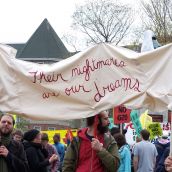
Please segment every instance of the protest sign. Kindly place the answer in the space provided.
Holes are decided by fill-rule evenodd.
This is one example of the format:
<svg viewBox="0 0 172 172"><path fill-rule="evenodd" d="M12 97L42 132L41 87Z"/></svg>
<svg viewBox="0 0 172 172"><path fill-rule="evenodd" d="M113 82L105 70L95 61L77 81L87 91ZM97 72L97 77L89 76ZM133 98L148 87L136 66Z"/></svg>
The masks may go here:
<svg viewBox="0 0 172 172"><path fill-rule="evenodd" d="M114 123L115 124L127 123L130 122L130 114L131 110L126 108L125 106L118 106L114 108L113 107L113 111Z"/></svg>
<svg viewBox="0 0 172 172"><path fill-rule="evenodd" d="M152 123L151 125L150 123L147 129L150 133L150 138L151 140L155 138L157 136L162 136L162 129L160 123Z"/></svg>
<svg viewBox="0 0 172 172"><path fill-rule="evenodd" d="M140 136L140 132L142 129L142 128L138 114L138 110L132 110L130 114L131 120L133 124L136 131L137 136Z"/></svg>
<svg viewBox="0 0 172 172"><path fill-rule="evenodd" d="M141 114L140 119L141 124L143 129L147 129L147 127L150 126L148 125L152 123L152 117L148 115L148 110L145 111L145 112Z"/></svg>

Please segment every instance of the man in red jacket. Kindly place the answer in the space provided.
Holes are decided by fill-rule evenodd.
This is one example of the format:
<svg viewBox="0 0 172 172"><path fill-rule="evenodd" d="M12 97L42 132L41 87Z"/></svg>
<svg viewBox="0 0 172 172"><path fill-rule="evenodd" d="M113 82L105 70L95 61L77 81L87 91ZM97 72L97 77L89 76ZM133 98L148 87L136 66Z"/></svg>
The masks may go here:
<svg viewBox="0 0 172 172"><path fill-rule="evenodd" d="M77 137L73 140L69 146L65 155L63 166L63 172L105 172L105 171L109 172L113 172L117 171L119 164L119 159L117 146L115 141L111 135L107 133L109 124L108 113L105 111L97 115L89 118L87 118L87 125L88 127L83 129L78 132L78 137Z"/></svg>

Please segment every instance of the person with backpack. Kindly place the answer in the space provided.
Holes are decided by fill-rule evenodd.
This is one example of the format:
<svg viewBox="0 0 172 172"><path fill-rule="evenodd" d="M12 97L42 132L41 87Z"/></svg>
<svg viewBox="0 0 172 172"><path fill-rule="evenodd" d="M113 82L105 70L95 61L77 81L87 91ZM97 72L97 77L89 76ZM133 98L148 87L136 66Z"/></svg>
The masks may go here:
<svg viewBox="0 0 172 172"><path fill-rule="evenodd" d="M63 165L62 172L113 172L117 171L117 170L119 166L119 157L118 150L116 142L113 137L109 134L107 134L109 124L108 113L105 111L97 115L92 117L87 118L87 128L82 129L78 131L78 136L75 138L73 140L68 147L65 155Z"/></svg>

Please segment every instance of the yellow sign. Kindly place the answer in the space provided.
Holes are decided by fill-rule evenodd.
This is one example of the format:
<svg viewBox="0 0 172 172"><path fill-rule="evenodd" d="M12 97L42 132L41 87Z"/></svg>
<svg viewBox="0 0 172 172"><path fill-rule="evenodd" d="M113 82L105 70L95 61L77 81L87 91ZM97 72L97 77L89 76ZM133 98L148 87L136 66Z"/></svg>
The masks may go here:
<svg viewBox="0 0 172 172"><path fill-rule="evenodd" d="M141 124L143 129L147 129L147 128L151 123L152 125L152 117L148 115L148 110L146 110L142 115L141 113L140 120Z"/></svg>
<svg viewBox="0 0 172 172"><path fill-rule="evenodd" d="M55 134L60 134L60 140L61 138L60 142L64 144L65 144L64 140L67 132L67 130L48 130L46 131L41 131L41 133L47 133L49 138L49 142L50 144L54 144L53 137ZM77 130L75 129L71 129L73 136L76 136L77 134Z"/></svg>

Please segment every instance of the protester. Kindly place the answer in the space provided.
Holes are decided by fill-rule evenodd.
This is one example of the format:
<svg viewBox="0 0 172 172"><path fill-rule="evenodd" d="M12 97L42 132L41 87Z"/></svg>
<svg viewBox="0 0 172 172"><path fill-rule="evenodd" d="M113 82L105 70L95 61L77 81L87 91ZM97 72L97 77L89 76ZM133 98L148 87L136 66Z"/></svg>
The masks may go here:
<svg viewBox="0 0 172 172"><path fill-rule="evenodd" d="M119 128L118 127L114 127L112 128L111 128L110 132L113 137L115 137L115 135L121 133ZM127 132L127 129L122 129L122 133L124 136Z"/></svg>
<svg viewBox="0 0 172 172"><path fill-rule="evenodd" d="M165 166L165 170L168 172L172 172L172 157L170 156L168 156L165 160L165 164L164 162Z"/></svg>
<svg viewBox="0 0 172 172"><path fill-rule="evenodd" d="M109 121L107 112L101 112L101 113L95 116L87 118L87 128L82 129L78 131L78 136L75 138L73 140L68 147L64 159L63 168L63 172L104 172L108 171L109 172L116 172L119 166L119 157L117 145L113 137L105 132L109 131L108 130Z"/></svg>
<svg viewBox="0 0 172 172"><path fill-rule="evenodd" d="M166 157L164 158L165 155L164 154L169 148L170 144L170 142L168 138L168 132L167 134L164 130L162 137L158 138L156 142L155 140L155 143L154 143L157 149L158 155L156 159L156 167L155 172L163 172L165 167L164 166L164 162ZM167 150L166 149L167 147Z"/></svg>
<svg viewBox="0 0 172 172"><path fill-rule="evenodd" d="M137 172L153 172L155 167L157 152L155 145L149 142L149 140L150 132L145 129L141 131L140 134L142 141L136 144L134 148L134 171Z"/></svg>
<svg viewBox="0 0 172 172"><path fill-rule="evenodd" d="M42 144L43 148L45 148L47 150L48 154L48 158L49 158L54 154L56 154L58 157L57 161L55 161L51 164L50 165L48 168L48 171L51 172L57 172L59 167L60 158L57 152L55 147L47 142L49 142L48 134L46 133L42 133L41 136Z"/></svg>
<svg viewBox="0 0 172 172"><path fill-rule="evenodd" d="M47 167L55 161L57 161L57 157L58 158L56 154L53 154L48 160L48 152L44 149L42 148L41 141L41 134L38 130L34 129L30 130L25 133L24 134L24 138L23 136L24 142L23 142L25 149L29 165L30 172L48 172L48 168Z"/></svg>
<svg viewBox="0 0 172 172"><path fill-rule="evenodd" d="M114 127L112 128L111 128L110 132L113 137L115 137L115 135L120 133L120 129L118 127Z"/></svg>
<svg viewBox="0 0 172 172"><path fill-rule="evenodd" d="M12 135L14 140L20 142L22 142L23 136L23 132L20 130L15 130Z"/></svg>
<svg viewBox="0 0 172 172"><path fill-rule="evenodd" d="M118 172L131 172L131 153L129 148L126 142L125 136L122 134L119 133L114 136L116 137L114 137L117 143L119 151L120 157L120 166L118 170Z"/></svg>
<svg viewBox="0 0 172 172"><path fill-rule="evenodd" d="M57 170L62 171L62 165L65 153L65 148L64 144L60 143L60 134L55 134L53 138L54 142L54 145L60 157L60 162L59 169Z"/></svg>
<svg viewBox="0 0 172 172"><path fill-rule="evenodd" d="M138 136L136 136L136 141L135 145L134 143L131 149L131 171L134 172L134 163L133 165L134 157L134 149L137 142L138 143L142 141L142 139Z"/></svg>
<svg viewBox="0 0 172 172"><path fill-rule="evenodd" d="M4 115L0 116L0 172L27 172L28 170L28 164L25 152L24 151L23 145L19 142L16 142L16 141L12 139L12 133L15 122L15 121L12 115L10 114L2 114Z"/></svg>
<svg viewBox="0 0 172 172"><path fill-rule="evenodd" d="M156 166L156 168L155 172L165 172L166 171L165 168L165 161L168 156L169 156L170 150L170 146L166 148L163 153L161 157L161 158Z"/></svg>

